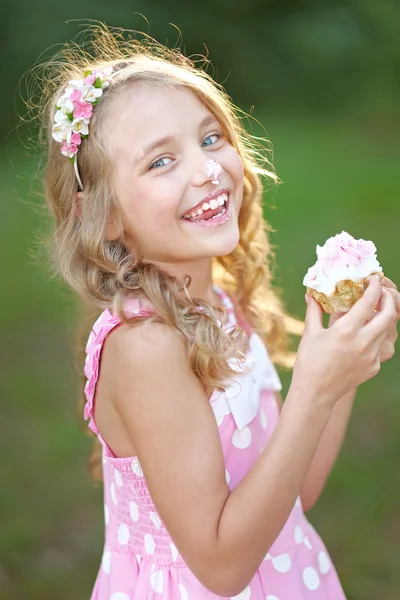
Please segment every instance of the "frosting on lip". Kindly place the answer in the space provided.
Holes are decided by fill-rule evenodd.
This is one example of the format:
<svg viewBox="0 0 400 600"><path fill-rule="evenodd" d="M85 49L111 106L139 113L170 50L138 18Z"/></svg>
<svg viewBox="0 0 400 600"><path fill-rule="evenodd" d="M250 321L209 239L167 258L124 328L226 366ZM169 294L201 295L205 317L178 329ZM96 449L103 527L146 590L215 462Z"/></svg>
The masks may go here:
<svg viewBox="0 0 400 600"><path fill-rule="evenodd" d="M376 247L372 241L366 241L362 239L357 240L345 231L328 239L322 247L317 245L317 260L315 264L309 268L303 282L305 286L327 295L334 293L337 281L348 280L358 281L374 273L383 271L376 257Z"/></svg>

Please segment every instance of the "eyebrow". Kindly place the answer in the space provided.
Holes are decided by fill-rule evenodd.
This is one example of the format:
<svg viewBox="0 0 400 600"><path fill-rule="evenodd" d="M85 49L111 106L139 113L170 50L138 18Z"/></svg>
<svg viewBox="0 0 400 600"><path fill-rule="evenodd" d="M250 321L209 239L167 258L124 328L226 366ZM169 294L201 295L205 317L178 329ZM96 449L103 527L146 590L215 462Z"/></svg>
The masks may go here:
<svg viewBox="0 0 400 600"><path fill-rule="evenodd" d="M147 155L149 153L159 147L167 144L174 140L174 136L166 136L159 139L143 147L140 151L137 158L138 162L142 161ZM218 119L213 115L209 115L203 119L203 120L200 124L199 129L200 129L215 122L219 123Z"/></svg>

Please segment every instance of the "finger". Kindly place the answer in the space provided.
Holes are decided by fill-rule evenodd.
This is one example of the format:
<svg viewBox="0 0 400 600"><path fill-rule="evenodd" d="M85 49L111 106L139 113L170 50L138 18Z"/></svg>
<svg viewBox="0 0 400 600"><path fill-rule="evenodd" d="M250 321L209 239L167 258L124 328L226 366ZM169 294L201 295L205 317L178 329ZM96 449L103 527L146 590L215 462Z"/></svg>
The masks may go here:
<svg viewBox="0 0 400 600"><path fill-rule="evenodd" d="M397 318L396 304L392 296L387 289L382 289L382 297L380 303L380 309L371 321L365 325L365 329L373 338L377 339L383 337L384 340L387 335L388 330L393 324Z"/></svg>
<svg viewBox="0 0 400 600"><path fill-rule="evenodd" d="M397 288L396 284L387 277L386 276L382 278L381 285L388 288L392 288L396 290L397 290Z"/></svg>
<svg viewBox="0 0 400 600"><path fill-rule="evenodd" d="M392 296L395 302L398 318L400 318L400 294L397 290L392 288L387 288L385 285L385 287L387 290Z"/></svg>
<svg viewBox="0 0 400 600"><path fill-rule="evenodd" d="M378 276L374 275L370 279L367 287L362 297L357 301L344 318L349 321L351 320L356 327L361 327L370 317L374 309L378 305L382 292L382 288Z"/></svg>
<svg viewBox="0 0 400 600"><path fill-rule="evenodd" d="M317 331L323 328L323 310L321 306L314 298L307 294L306 293L305 299L306 297L307 306L305 320L305 329L311 331Z"/></svg>

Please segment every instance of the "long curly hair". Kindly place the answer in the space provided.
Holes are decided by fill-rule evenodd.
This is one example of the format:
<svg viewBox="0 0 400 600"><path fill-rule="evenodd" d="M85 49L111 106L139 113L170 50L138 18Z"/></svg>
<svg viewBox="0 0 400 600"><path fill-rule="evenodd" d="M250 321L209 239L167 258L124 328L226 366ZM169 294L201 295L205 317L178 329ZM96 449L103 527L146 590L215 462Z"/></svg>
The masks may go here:
<svg viewBox="0 0 400 600"><path fill-rule="evenodd" d="M227 333L217 323L226 319L226 312L190 295L190 277L175 278L140 256L133 256L122 238L112 241L106 240L106 226L111 214L118 219L118 202L111 183L113 160L105 141L115 99L135 82L145 82L164 87L184 88L193 92L219 120L227 139L237 151L244 165L243 198L239 216L240 240L231 254L212 258L212 279L233 298L239 317L261 336L274 362L285 367L291 367L295 358L288 345L288 334L301 334L302 325L286 314L277 290L273 288L271 270L274 257L268 238L271 228L263 218L262 195L262 176L269 183L279 181L267 156L271 149L248 133L242 123L245 114L233 104L221 85L215 82L205 69L211 63L204 57L188 59L179 49L169 49L143 33L141 42L121 29L111 29L102 23L90 26L91 52L75 42L66 45L46 66L46 73L42 80L43 96L39 104L42 124L41 137L46 146L47 152L44 181L46 197L54 225L52 233L47 240L52 268L77 294L90 317L82 320L80 349L83 355L84 342L95 315L108 308L116 312L125 323L139 324L141 319L131 320L124 312L124 300L131 294L151 302L155 310L153 319L165 323L178 330L186 344L192 369L206 390L223 389L224 383L234 374L227 359L237 349L237 342L246 335L240 326ZM82 142L78 155L80 177L84 183L83 199L77 211L78 185L71 162L60 154L60 146L51 136L56 103L70 79L81 78L86 70L102 69L111 65L116 73L91 119L89 137ZM90 461L92 476L99 477L101 463L97 445Z"/></svg>

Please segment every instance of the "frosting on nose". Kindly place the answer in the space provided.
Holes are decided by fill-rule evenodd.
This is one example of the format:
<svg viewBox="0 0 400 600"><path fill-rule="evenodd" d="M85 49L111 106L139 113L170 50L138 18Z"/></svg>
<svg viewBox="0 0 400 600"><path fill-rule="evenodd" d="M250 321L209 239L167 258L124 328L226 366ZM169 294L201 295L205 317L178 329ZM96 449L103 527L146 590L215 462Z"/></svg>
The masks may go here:
<svg viewBox="0 0 400 600"><path fill-rule="evenodd" d="M208 178L212 178L212 183L218 185L219 183L219 178L222 171L223 170L220 164L214 160L210 159L211 160L206 161L205 166L206 175Z"/></svg>

